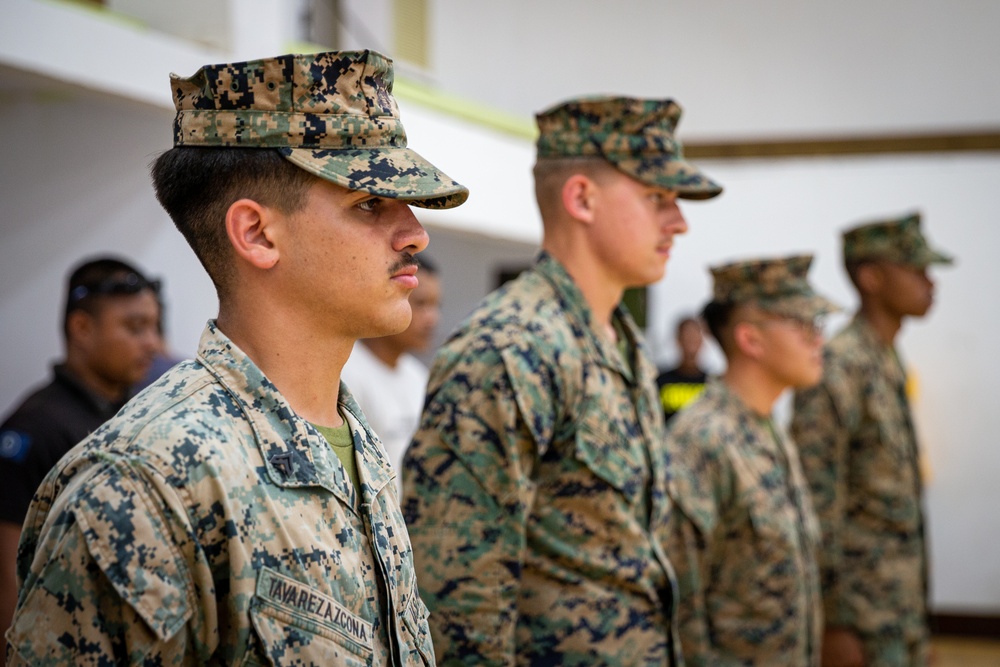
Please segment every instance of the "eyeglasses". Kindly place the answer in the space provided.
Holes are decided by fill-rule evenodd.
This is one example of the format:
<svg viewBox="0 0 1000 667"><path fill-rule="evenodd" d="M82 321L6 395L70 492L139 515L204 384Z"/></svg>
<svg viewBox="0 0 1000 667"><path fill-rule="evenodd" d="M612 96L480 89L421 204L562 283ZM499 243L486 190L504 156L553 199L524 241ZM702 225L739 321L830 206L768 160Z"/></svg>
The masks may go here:
<svg viewBox="0 0 1000 667"><path fill-rule="evenodd" d="M67 301L67 312L88 297L100 295L129 295L136 294L144 290L149 290L158 295L160 290L161 280L149 280L133 272L125 274L113 276L92 285L79 285L70 291Z"/></svg>
<svg viewBox="0 0 1000 667"><path fill-rule="evenodd" d="M809 320L794 317L775 316L756 320L752 319L742 320L748 323L762 326L768 324L776 324L789 326L795 329L804 337L811 340L818 338L823 334L824 318L819 317Z"/></svg>

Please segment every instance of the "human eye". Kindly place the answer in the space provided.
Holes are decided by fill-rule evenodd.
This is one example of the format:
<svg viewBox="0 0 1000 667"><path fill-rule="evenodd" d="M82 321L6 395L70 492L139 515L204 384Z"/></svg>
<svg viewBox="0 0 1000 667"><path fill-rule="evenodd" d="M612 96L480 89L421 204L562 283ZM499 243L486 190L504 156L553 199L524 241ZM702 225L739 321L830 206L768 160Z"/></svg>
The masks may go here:
<svg viewBox="0 0 1000 667"><path fill-rule="evenodd" d="M663 193L658 191L653 191L655 192L650 192L647 196L649 200L655 207L660 208L666 203L666 199Z"/></svg>
<svg viewBox="0 0 1000 667"><path fill-rule="evenodd" d="M376 197L372 197L359 202L356 206L361 210L368 213L373 213L377 212L381 204L381 199Z"/></svg>

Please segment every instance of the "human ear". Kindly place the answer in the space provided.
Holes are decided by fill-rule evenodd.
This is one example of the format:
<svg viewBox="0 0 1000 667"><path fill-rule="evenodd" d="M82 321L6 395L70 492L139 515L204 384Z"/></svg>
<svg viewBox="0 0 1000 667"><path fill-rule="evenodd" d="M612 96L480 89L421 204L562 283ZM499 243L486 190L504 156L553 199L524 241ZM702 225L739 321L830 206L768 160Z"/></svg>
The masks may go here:
<svg viewBox="0 0 1000 667"><path fill-rule="evenodd" d="M583 222L590 223L594 218L594 200L596 193L596 184L588 177L582 174L574 174L564 182L561 192L563 206L570 216Z"/></svg>
<svg viewBox="0 0 1000 667"><path fill-rule="evenodd" d="M258 269L270 269L278 262L279 254L273 242L271 225L277 212L250 199L241 199L231 204L226 213L226 227L227 235L236 255Z"/></svg>
<svg viewBox="0 0 1000 667"><path fill-rule="evenodd" d="M96 323L95 318L81 308L68 313L66 321L68 341L84 347L88 346L88 342L92 339L96 328Z"/></svg>
<svg viewBox="0 0 1000 667"><path fill-rule="evenodd" d="M883 283L883 273L882 266L874 262L868 262L857 267L856 274L857 284L860 290L869 294L879 292Z"/></svg>
<svg viewBox="0 0 1000 667"><path fill-rule="evenodd" d="M737 348L745 355L753 359L757 359L763 354L764 346L763 336L761 330L756 326L749 322L744 321L736 323L733 327L732 332L733 341Z"/></svg>

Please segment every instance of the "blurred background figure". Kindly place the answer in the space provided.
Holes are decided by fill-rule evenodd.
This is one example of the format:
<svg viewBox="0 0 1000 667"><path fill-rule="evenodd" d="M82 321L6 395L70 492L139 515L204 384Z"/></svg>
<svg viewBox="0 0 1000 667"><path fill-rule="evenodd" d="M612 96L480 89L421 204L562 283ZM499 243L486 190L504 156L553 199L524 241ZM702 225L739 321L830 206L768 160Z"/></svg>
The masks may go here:
<svg viewBox="0 0 1000 667"><path fill-rule="evenodd" d="M822 335L818 320L838 307L814 291L806 277L813 258L811 254L772 259L754 259L712 267L713 295L703 312L705 322L727 358L727 371L675 418L666 441L672 479L671 497L677 505L654 530L677 575L680 639L686 666L699 667L730 665L770 667L819 667L821 624L821 596L815 554L820 534L795 446L774 418L774 405L785 389L814 386L822 377Z"/></svg>
<svg viewBox="0 0 1000 667"><path fill-rule="evenodd" d="M402 490L402 479L398 472L406 449L419 424L428 380L428 368L413 354L427 351L431 344L441 313L441 283L438 270L434 262L422 256L417 257L420 267L418 275L419 283L409 297L412 313L411 323L405 331L394 335L358 341L342 372L342 380L364 412L372 428L384 444L397 475L396 479L397 489Z"/></svg>
<svg viewBox="0 0 1000 667"><path fill-rule="evenodd" d="M861 300L853 320L826 345L824 378L817 387L796 393L791 430L801 449L801 459L823 532L822 547L819 555L825 608L824 667L924 667L929 661L928 561L919 449L906 387L907 375L895 344L904 320L925 317L934 302L934 283L927 272L930 265L952 264L953 258L932 248L920 230L920 215L915 213L858 226L843 232L843 256L846 271Z"/></svg>
<svg viewBox="0 0 1000 667"><path fill-rule="evenodd" d="M46 474L67 451L117 412L132 394L132 388L149 370L159 346L159 282L147 278L133 266L117 258L103 257L86 261L73 270L68 281L63 322L65 358L53 366L53 376L47 384L34 390L10 412L0 427L0 628L7 630L16 601L15 562L21 527L32 496Z"/></svg>
<svg viewBox="0 0 1000 667"><path fill-rule="evenodd" d="M150 385L175 365L184 359L173 352L166 338L166 325L165 321L166 311L161 284L161 290L158 294L159 316L157 323L157 331L158 343L157 350L149 367L143 378L132 387L132 395L136 394Z"/></svg>
<svg viewBox="0 0 1000 667"><path fill-rule="evenodd" d="M657 378L657 384L665 418L668 421L682 408L696 398L702 391L708 378L707 372L699 365L699 356L704 340L702 323L697 319L689 316L679 320L676 329L676 339L679 356L679 364L674 368L661 372Z"/></svg>

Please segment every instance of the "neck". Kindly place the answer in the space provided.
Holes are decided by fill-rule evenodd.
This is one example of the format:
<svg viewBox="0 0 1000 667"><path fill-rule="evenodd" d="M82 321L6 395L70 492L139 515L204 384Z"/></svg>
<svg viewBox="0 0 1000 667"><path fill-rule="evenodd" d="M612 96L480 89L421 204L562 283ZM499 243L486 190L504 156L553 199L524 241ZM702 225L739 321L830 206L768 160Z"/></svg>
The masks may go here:
<svg viewBox="0 0 1000 667"><path fill-rule="evenodd" d="M395 368L404 351L394 344L390 337L384 337L382 338L376 338L366 339L362 342L376 358L390 368Z"/></svg>
<svg viewBox="0 0 1000 667"><path fill-rule="evenodd" d="M729 365L723 379L727 386L758 416L766 417L770 416L775 402L787 387L774 379L761 366L746 358L740 357L736 359L729 360Z"/></svg>
<svg viewBox="0 0 1000 667"><path fill-rule="evenodd" d="M877 337L887 346L893 345L902 323L902 317L891 313L868 300L863 298L859 313L875 332Z"/></svg>
<svg viewBox="0 0 1000 667"><path fill-rule="evenodd" d="M64 365L70 373L92 392L113 403L122 402L126 397L130 385L108 380L97 373L86 364L82 362L76 354L69 352Z"/></svg>
<svg viewBox="0 0 1000 667"><path fill-rule="evenodd" d="M694 375L700 373L700 369L695 359L682 359L678 367L678 370L685 375Z"/></svg>
<svg viewBox="0 0 1000 667"><path fill-rule="evenodd" d="M335 427L343 424L337 406L341 371L353 347L354 339L306 323L292 311L272 302L267 310L260 306L242 307L236 303L230 303L220 309L217 325L260 369L275 386L296 413L304 419L318 425ZM269 317L261 318L260 312L267 312ZM258 305L261 301L247 300Z"/></svg>
<svg viewBox="0 0 1000 667"><path fill-rule="evenodd" d="M547 236L542 248L561 263L581 292L592 313L593 327L614 341L618 338L611 321L613 312L623 297L625 287L619 284L602 270L599 263L592 258L587 247L579 242L575 244L564 240L560 242Z"/></svg>

